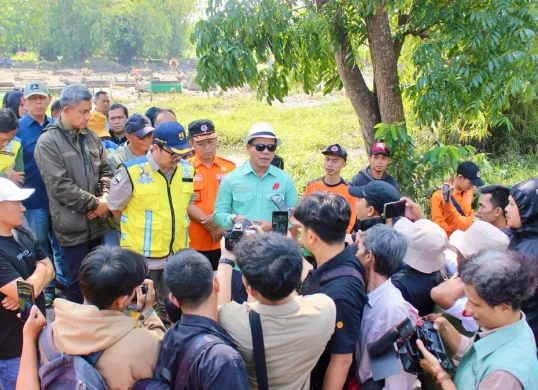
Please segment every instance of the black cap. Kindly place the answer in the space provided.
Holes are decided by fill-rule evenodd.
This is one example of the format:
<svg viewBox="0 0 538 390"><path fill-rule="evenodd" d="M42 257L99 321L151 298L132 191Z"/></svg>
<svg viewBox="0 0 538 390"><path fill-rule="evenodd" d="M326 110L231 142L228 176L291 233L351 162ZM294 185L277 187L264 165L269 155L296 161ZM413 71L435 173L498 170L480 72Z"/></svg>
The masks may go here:
<svg viewBox="0 0 538 390"><path fill-rule="evenodd" d="M380 214L382 214L384 209L384 204L399 201L401 197L397 189L390 184L381 180L373 180L364 186L358 187L348 187L349 194L358 198L365 198L370 206L371 206Z"/></svg>
<svg viewBox="0 0 538 390"><path fill-rule="evenodd" d="M201 120L196 120L188 124L188 135L189 139L202 140L207 139L216 138L217 136L213 122L209 120L203 119L199 119Z"/></svg>
<svg viewBox="0 0 538 390"><path fill-rule="evenodd" d="M321 153L325 155L331 154L334 155L341 157L346 161L347 161L347 153L345 149L338 144L334 144L329 146L326 150Z"/></svg>
<svg viewBox="0 0 538 390"><path fill-rule="evenodd" d="M465 178L469 179L474 186L480 187L485 184L481 178L481 174L478 166L472 162L468 161L459 164L457 170L457 174L460 175L460 174Z"/></svg>
<svg viewBox="0 0 538 390"><path fill-rule="evenodd" d="M125 124L125 129L126 133L131 134L135 134L138 138L143 137L150 133L154 131L154 129L151 125L149 118L139 114L132 114L127 120Z"/></svg>

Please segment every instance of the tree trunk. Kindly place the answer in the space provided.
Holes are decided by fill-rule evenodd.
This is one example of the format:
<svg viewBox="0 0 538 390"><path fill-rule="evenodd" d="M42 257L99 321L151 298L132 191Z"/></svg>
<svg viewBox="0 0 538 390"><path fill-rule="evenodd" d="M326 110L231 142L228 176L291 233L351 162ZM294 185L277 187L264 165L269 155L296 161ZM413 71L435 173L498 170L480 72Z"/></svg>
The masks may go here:
<svg viewBox="0 0 538 390"><path fill-rule="evenodd" d="M347 37L343 37L339 43L339 49L335 54L336 62L340 77L342 81L347 94L355 111L359 118L361 130L365 144L366 150L369 151L374 141L375 129L373 127L381 121L378 105L374 95L367 86L361 71L355 64L350 68L347 67L345 61L348 50Z"/></svg>
<svg viewBox="0 0 538 390"><path fill-rule="evenodd" d="M366 20L366 24L368 32L368 39L373 68L375 86L381 119L383 123L405 122L403 106L399 83L398 66L398 59L395 52L387 13L384 11L383 6L380 6L371 17Z"/></svg>

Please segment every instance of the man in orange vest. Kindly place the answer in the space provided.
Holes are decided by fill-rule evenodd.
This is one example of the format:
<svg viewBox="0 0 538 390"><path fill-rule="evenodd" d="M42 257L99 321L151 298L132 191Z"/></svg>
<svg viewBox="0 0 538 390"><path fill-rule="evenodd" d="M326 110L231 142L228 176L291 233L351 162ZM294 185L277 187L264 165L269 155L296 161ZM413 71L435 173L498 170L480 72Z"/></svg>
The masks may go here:
<svg viewBox="0 0 538 390"><path fill-rule="evenodd" d="M473 194L473 190L475 186L479 187L484 185L478 166L472 162L466 161L458 165L456 177L433 194L431 200L431 206L432 220L444 229L449 237L455 230L460 230L464 231L470 227L473 222L472 215L474 212L472 208Z"/></svg>
<svg viewBox="0 0 538 390"><path fill-rule="evenodd" d="M195 168L194 185L194 205L190 205L187 210L191 221L189 228L190 247L207 257L210 261L214 270L218 268L218 262L221 256L220 241L225 230L214 223L212 217L218 189L224 176L235 169L236 165L232 162L216 155L218 137L214 125L210 120L201 119L191 122L188 126L188 134L190 143L194 149L196 155L188 160Z"/></svg>

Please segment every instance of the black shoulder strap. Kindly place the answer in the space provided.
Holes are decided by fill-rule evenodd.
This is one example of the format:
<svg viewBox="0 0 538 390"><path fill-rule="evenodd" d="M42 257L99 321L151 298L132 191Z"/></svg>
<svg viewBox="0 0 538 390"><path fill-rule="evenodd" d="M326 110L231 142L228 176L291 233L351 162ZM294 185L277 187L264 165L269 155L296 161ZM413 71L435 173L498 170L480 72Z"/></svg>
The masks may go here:
<svg viewBox="0 0 538 390"><path fill-rule="evenodd" d="M328 272L321 277L320 284L322 286L330 281L343 276L351 276L359 279L363 286L365 286L364 279L361 273L356 269L350 266L342 266L333 269Z"/></svg>
<svg viewBox="0 0 538 390"><path fill-rule="evenodd" d="M256 311L252 310L249 313L249 319L251 330L252 339L257 381L258 386L258 390L269 390L268 381L263 334L260 316Z"/></svg>
<svg viewBox="0 0 538 390"><path fill-rule="evenodd" d="M454 197L451 196L451 201L454 206L456 209L461 215L461 216L465 216L465 214L461 207L457 202Z"/></svg>

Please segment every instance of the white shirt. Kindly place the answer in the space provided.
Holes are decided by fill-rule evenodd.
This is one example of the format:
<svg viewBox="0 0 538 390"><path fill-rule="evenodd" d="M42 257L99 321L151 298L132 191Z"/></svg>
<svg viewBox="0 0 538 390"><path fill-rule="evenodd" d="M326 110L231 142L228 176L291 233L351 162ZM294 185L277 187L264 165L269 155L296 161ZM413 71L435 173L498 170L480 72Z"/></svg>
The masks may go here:
<svg viewBox="0 0 538 390"><path fill-rule="evenodd" d="M366 382L372 375L369 357L367 350L367 345L379 339L389 330L393 327L399 324L406 318L410 316L418 317L418 311L410 304L404 300L400 291L392 284L391 279L389 279L368 294L368 304L364 307L364 311L361 326L361 332L357 359L359 363L358 376L361 383ZM412 390L417 377L407 373L402 368L398 374L385 379L385 389L390 390Z"/></svg>

